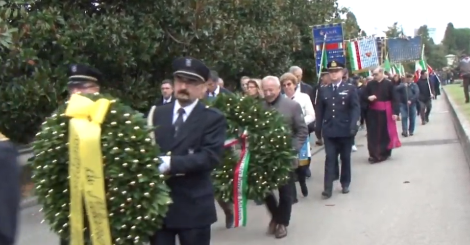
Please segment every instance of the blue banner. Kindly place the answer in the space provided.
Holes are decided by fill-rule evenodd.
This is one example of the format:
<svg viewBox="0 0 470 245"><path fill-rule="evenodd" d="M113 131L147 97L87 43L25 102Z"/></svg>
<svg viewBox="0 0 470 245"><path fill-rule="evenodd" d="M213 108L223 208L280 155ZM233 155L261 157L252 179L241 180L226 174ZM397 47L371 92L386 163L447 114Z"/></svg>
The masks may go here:
<svg viewBox="0 0 470 245"><path fill-rule="evenodd" d="M417 36L413 38L410 37L406 38L400 38L388 39L387 41L388 53L390 62L395 63L410 62L417 61L421 60L422 52L422 41L420 36Z"/></svg>
<svg viewBox="0 0 470 245"><path fill-rule="evenodd" d="M327 58L327 62L334 60L337 62L343 63L346 67L346 59L344 49L344 41L342 25L341 23L337 24L319 25L313 27L312 34L313 32L315 58L316 62L316 68L318 73L321 63L322 49L324 42L325 44L326 54ZM324 38L326 34L326 39Z"/></svg>

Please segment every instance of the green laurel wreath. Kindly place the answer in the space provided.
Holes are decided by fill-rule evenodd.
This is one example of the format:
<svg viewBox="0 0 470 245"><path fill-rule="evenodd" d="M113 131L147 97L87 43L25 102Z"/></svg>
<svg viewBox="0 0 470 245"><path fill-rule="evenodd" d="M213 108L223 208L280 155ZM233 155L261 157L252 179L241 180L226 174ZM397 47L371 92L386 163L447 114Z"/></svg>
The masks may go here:
<svg viewBox="0 0 470 245"><path fill-rule="evenodd" d="M248 169L247 194L248 199L261 200L271 191L286 183L288 180L289 172L292 171L292 160L294 156L290 131L286 126L283 117L276 111L264 109L264 108L258 99L234 94L220 94L215 100L209 103L211 107L217 108L226 116L228 124L227 138L238 137L242 134L245 129L248 133L248 142L251 155ZM226 202L233 202L233 180L235 168L239 159L239 153L235 147L225 148L222 164L217 167L212 173L216 197Z"/></svg>
<svg viewBox="0 0 470 245"><path fill-rule="evenodd" d="M157 166L161 163L157 157L159 153L159 147L153 144L148 134L153 130L148 128L146 119L139 113L109 96L98 94L85 96L95 101L101 98L114 100L102 125L102 153L105 160L104 171L107 201L111 234L114 244L145 244L153 233L161 226L171 200L169 194L169 189L164 182L165 178L159 173ZM43 205L43 213L52 230L64 239L69 239L69 205L70 199L68 174L68 124L69 118L64 115L66 105L62 105L57 111L43 123L41 132L37 134L33 147L35 156L31 163L33 168L33 180L35 184L39 203ZM89 238L85 237L89 244Z"/></svg>

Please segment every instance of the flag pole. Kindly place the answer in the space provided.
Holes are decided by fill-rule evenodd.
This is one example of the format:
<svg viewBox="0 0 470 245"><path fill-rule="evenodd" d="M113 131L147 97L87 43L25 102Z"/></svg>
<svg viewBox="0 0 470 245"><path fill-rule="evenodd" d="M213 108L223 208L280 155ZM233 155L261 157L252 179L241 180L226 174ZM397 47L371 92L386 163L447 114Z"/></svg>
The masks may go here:
<svg viewBox="0 0 470 245"><path fill-rule="evenodd" d="M422 51L422 59L424 62L426 67L423 69L426 69L427 74L428 72L427 81L429 91L432 96L431 97L434 95L432 90L431 87L429 80L429 74L427 64L425 58L424 52L425 48L425 44L423 44Z"/></svg>
<svg viewBox="0 0 470 245"><path fill-rule="evenodd" d="M326 42L327 34L325 34L324 37L322 48L321 58L320 63L319 70L317 72L317 86L320 86L320 80L321 72L323 64L323 59L326 52L325 47ZM318 89L316 91L314 105L315 106L317 102L318 92L320 87L318 87Z"/></svg>
<svg viewBox="0 0 470 245"><path fill-rule="evenodd" d="M318 75L317 82L318 83L320 79L321 70L323 65L323 61L325 50L327 34L325 34L324 37L322 48L321 58L320 63L319 71L317 71L317 77Z"/></svg>

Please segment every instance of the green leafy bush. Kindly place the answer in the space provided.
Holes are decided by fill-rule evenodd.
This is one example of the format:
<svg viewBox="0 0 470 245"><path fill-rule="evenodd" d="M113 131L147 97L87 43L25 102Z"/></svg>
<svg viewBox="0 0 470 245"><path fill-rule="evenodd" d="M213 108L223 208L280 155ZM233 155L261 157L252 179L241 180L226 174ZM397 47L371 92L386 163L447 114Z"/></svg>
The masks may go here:
<svg viewBox="0 0 470 245"><path fill-rule="evenodd" d="M171 76L171 61L177 56L191 56L202 60L222 75L227 85L237 84L241 74L257 77L282 74L291 65L301 65L307 74L315 69L310 26L336 20L338 8L335 1L307 1L299 0L279 1L248 0L226 1L211 0L199 1L194 0L182 1L68 1L52 0L30 1L11 0L0 2L0 61L3 68L0 74L0 130L14 141L20 143L27 143L32 140L40 125L68 96L65 90L67 66L72 63L84 63L96 67L105 74L103 92L107 92L139 111L146 112L158 95L160 81Z"/></svg>

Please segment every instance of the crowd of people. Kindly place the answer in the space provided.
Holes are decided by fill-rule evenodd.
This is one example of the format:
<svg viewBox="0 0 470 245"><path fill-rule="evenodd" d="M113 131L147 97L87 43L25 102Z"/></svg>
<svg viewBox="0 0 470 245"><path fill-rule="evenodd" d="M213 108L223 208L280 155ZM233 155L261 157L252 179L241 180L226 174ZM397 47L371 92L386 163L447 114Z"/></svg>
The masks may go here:
<svg viewBox="0 0 470 245"><path fill-rule="evenodd" d="M311 142L317 145L324 145L326 154L323 198L332 198L333 181L340 180L343 195L350 192L351 174L351 152L357 151L354 138L360 128L367 128L367 135L369 155L369 162L373 164L385 161L392 155L392 150L401 146L396 125L397 121L401 121L403 137L414 136L416 116L420 115L422 124L428 124L433 99L439 95L439 86L435 86L427 71L422 72L417 80L412 73L405 76L391 76L380 67L374 69L369 77L349 76L348 70L339 62L332 61L321 71L319 84L312 86L302 81L302 69L295 65L280 77L268 76L261 78L241 77L240 83L243 93L256 98L268 108L277 110L285 117L287 126L292 129L295 149L299 156L293 164L291 176L292 181L279 188L279 201L272 194L264 200L254 200L260 205L265 204L273 217L268 226L268 233L280 238L287 236L287 228L289 224L292 204L298 203L296 181L303 196L310 195L305 180L311 177L310 166L312 147ZM216 71L209 71L208 79L202 87L199 98L211 100L221 93L232 93L225 89ZM219 205L224 210L226 227L231 229L234 219L230 204L219 201ZM162 88L163 97L160 101L170 101L178 95L178 88L166 91ZM311 137L317 139L312 142Z"/></svg>
<svg viewBox="0 0 470 245"><path fill-rule="evenodd" d="M402 120L402 137L414 135L415 116L419 114L423 124L428 124L432 101L438 94L430 84L427 72L423 71L416 84L412 75L389 77L381 66L373 69L370 77L350 77L345 65L333 60L321 71L319 84L312 86L302 81L302 69L294 65L280 77L269 75L261 79L242 76L240 83L243 93L256 98L266 109L278 111L285 119L286 126L292 134L293 147L298 156L290 163L292 167L288 183L278 188L279 196L268 193L264 200L254 200L260 205L265 205L271 215L271 221L267 225L268 233L277 238L286 238L291 217L292 205L298 202L296 181L303 196L310 195L305 180L311 177L310 166L313 143L323 145L326 154L323 191L320 195L327 200L333 196L333 182L339 180L342 187L342 194L350 193L351 175L351 153L356 150L355 137L360 128L366 128L370 164L384 162L391 157L393 149L401 146L396 125L397 120ZM150 127L155 127L152 137L160 147L162 152L171 152L171 155L160 156L162 163L158 168L162 173L170 176L167 182L173 202L170 206L163 225L151 238L151 245L175 245L177 236L181 245L209 245L211 238L211 225L217 220L211 174L215 165L220 164L226 138L227 121L223 114L213 108L205 106L202 100L212 100L223 93L233 93L223 87L223 81L216 72L211 70L200 60L185 57L176 59L173 63L173 79L161 82L162 98L157 99L147 116ZM100 91L101 77L99 70L82 65L74 65L70 72L68 90L72 93L95 93ZM3 217L12 216L3 204L5 200L1 198L0 244L13 244L12 240L1 241L3 239L13 239L14 229L4 228ZM233 205L217 200L224 212L226 227L232 229L234 221ZM69 244L68 240L61 240L61 245ZM18 202L12 199L7 202Z"/></svg>

